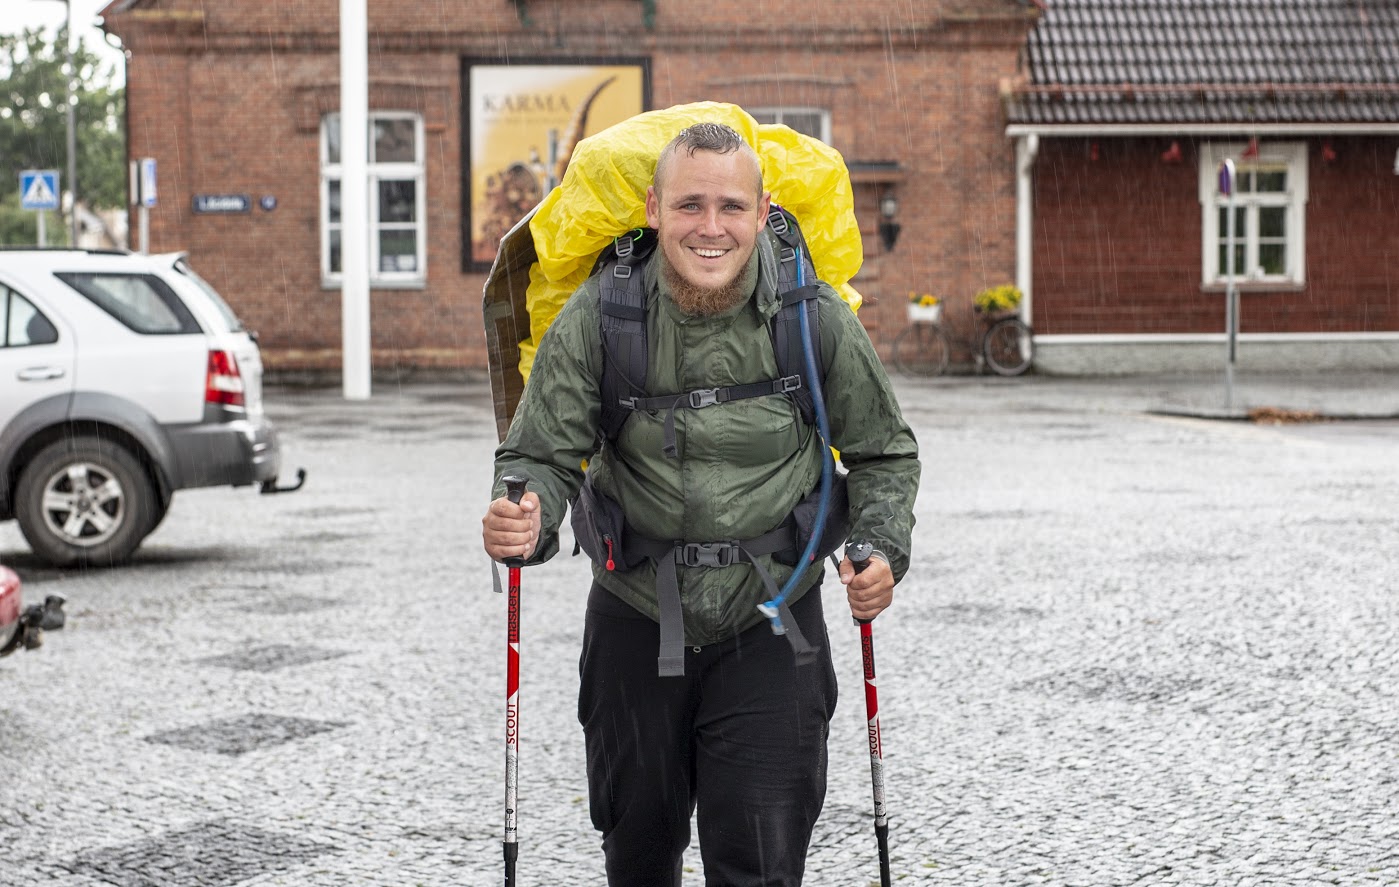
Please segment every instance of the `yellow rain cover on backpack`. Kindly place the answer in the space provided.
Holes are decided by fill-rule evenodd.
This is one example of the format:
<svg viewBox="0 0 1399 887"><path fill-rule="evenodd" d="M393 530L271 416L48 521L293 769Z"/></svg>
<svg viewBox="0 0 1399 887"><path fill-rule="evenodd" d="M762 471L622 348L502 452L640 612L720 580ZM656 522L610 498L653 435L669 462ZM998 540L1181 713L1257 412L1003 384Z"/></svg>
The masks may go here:
<svg viewBox="0 0 1399 887"><path fill-rule="evenodd" d="M699 122L725 123L743 136L760 157L764 182L774 201L797 217L819 278L832 285L855 311L862 299L849 282L863 263L862 243L853 207L853 193L847 168L839 152L824 143L780 125L761 125L737 105L704 101L640 114L577 143L561 184L538 205L529 222L536 260L530 269L526 303L530 320L530 338L519 343L521 375L527 380L538 342L569 297L588 277L600 252L620 233L646 225L645 201L659 153L682 129Z"/></svg>

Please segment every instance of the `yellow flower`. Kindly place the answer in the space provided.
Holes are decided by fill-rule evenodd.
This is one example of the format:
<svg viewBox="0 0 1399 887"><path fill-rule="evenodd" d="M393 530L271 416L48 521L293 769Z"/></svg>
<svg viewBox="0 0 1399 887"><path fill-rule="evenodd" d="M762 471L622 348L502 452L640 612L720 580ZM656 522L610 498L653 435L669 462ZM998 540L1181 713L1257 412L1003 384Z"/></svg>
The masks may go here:
<svg viewBox="0 0 1399 887"><path fill-rule="evenodd" d="M911 291L909 294L909 302L921 307L930 307L936 305L940 302L939 298L928 293L919 294Z"/></svg>
<svg viewBox="0 0 1399 887"><path fill-rule="evenodd" d="M974 304L977 310L984 312L1000 312L1014 310L1021 302L1023 294L1014 284L1004 284L999 286L989 287L977 293L974 298Z"/></svg>

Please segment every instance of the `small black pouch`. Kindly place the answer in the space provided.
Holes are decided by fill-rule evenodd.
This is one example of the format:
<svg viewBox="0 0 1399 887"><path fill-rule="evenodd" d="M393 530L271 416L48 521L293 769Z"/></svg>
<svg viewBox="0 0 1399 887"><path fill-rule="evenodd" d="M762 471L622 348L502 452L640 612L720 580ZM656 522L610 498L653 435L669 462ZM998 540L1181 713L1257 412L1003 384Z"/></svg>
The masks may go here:
<svg viewBox="0 0 1399 887"><path fill-rule="evenodd" d="M830 506L820 540L813 554L816 559L824 558L844 544L850 531L849 501L845 474L837 472L832 479ZM795 549L774 553L774 559L788 566L793 566L805 548L815 524L820 505L820 484L794 507L791 517L798 530Z"/></svg>
<svg viewBox="0 0 1399 887"><path fill-rule="evenodd" d="M645 558L638 554L634 560L628 560L626 553L626 523L620 505L597 489L589 475L570 505L570 521L577 544L593 562L609 570L625 572Z"/></svg>

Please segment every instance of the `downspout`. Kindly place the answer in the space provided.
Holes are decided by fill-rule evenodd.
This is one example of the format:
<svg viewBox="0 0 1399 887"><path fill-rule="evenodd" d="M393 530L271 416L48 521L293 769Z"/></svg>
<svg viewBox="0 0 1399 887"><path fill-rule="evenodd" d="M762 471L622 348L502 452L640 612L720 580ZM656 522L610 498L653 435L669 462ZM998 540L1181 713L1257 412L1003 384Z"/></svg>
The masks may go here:
<svg viewBox="0 0 1399 887"><path fill-rule="evenodd" d="M1031 172L1039 148L1039 136L1033 132L1016 139L1016 285L1022 293L1020 316L1025 323L1033 326L1032 257L1032 229L1033 217Z"/></svg>

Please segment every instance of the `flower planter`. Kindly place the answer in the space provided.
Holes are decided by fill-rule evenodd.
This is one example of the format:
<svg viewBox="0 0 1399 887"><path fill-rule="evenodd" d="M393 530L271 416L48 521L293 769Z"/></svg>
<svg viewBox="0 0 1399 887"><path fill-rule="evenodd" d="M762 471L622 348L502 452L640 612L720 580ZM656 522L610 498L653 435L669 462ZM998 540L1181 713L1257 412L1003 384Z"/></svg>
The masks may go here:
<svg viewBox="0 0 1399 887"><path fill-rule="evenodd" d="M938 323L941 317L942 309L941 303L926 306L913 303L907 305L908 321L915 323Z"/></svg>

